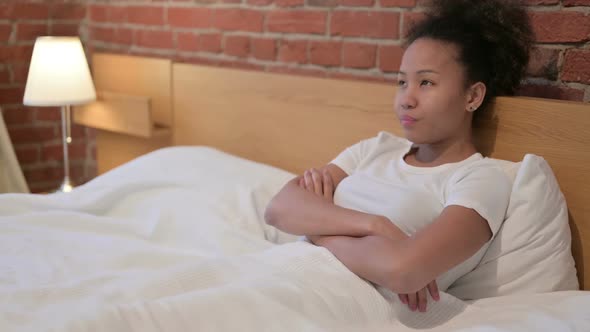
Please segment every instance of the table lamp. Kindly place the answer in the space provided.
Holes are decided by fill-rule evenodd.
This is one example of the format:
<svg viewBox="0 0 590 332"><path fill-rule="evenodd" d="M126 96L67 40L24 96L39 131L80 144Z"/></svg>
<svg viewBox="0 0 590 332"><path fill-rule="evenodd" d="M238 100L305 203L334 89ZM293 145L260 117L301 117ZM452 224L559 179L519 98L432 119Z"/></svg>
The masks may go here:
<svg viewBox="0 0 590 332"><path fill-rule="evenodd" d="M78 37L53 37L45 36L37 38L34 46L25 89L23 105L32 106L61 106L62 134L64 165L64 180L58 191L69 192L74 188L70 179L69 172L68 146L71 142L71 111L70 106L87 103L96 99L96 94L82 45Z"/></svg>

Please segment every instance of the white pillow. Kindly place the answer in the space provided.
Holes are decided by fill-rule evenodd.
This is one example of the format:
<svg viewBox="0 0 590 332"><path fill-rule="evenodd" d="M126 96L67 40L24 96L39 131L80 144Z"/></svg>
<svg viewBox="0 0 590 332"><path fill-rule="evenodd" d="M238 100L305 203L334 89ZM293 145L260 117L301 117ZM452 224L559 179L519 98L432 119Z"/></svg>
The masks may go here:
<svg viewBox="0 0 590 332"><path fill-rule="evenodd" d="M517 170L507 211L506 220L477 267L456 281L446 292L462 299L475 299L512 294L526 294L565 290L575 290L579 289L574 260L571 251L571 235L568 220L567 206L563 195L548 163L541 157L528 153L520 164L498 161L510 177Z"/></svg>

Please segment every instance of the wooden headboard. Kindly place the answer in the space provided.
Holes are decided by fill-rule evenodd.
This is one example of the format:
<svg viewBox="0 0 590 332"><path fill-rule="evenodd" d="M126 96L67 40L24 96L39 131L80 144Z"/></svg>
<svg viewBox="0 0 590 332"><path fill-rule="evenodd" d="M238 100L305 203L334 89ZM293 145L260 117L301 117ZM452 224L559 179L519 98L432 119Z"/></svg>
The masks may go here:
<svg viewBox="0 0 590 332"><path fill-rule="evenodd" d="M324 165L346 147L383 130L402 134L393 111L394 87L385 84L303 77L172 63L170 70L172 81L172 102L171 145L208 145L246 158L276 166L298 174L306 168ZM494 158L520 161L526 153L533 153L544 157L552 167L568 203L573 242L572 247L581 287L590 290L590 145L590 105L581 103L518 97L496 99L485 120L476 125L476 140L483 153ZM162 137L134 137L120 133L100 131L98 143L98 163L101 170L101 159L106 159L108 167L103 167L102 172L113 166L113 151L119 151L118 164L160 146ZM109 69L92 66L95 72ZM108 56L116 63L121 56ZM101 156L101 151L109 151L105 156ZM102 60L103 67L109 65Z"/></svg>

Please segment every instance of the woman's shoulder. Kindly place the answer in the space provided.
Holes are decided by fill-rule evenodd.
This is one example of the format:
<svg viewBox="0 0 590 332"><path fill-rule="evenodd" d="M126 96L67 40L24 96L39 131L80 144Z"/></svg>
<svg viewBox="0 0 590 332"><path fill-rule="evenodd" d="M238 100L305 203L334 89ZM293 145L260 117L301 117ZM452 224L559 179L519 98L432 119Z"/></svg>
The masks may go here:
<svg viewBox="0 0 590 332"><path fill-rule="evenodd" d="M491 184L506 184L512 182L513 163L506 161L485 157L479 158L456 169L451 178L451 182L457 182L469 178L478 178Z"/></svg>

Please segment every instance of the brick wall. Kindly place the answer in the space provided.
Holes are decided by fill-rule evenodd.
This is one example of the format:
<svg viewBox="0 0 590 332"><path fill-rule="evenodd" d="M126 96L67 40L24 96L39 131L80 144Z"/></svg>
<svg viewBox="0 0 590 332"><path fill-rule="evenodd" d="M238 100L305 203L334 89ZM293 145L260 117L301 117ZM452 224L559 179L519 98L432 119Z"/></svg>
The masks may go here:
<svg viewBox="0 0 590 332"><path fill-rule="evenodd" d="M95 50L166 57L179 61L261 70L271 72L281 72L340 78L355 78L367 80L388 81L393 79L402 55L401 38L412 21L420 17L420 1L414 0L218 0L110 1L90 0L88 18L89 45ZM527 0L538 43L532 58L527 81L520 93L526 95L590 102L590 0Z"/></svg>
<svg viewBox="0 0 590 332"><path fill-rule="evenodd" d="M410 23L421 16L420 0L130 0L44 1L22 0L11 4L0 4L0 59L0 106L5 108L9 129L28 180L34 189L49 187L61 178L58 111L23 108L20 104L34 36L41 34L80 34L89 52L104 51L171 58L177 61L286 73L377 81L393 81L402 54L401 39ZM525 95L590 102L590 0L526 0L537 37L537 45L530 64L529 76L520 92ZM95 174L93 136L90 130L75 128L76 143L72 148L74 173L81 182Z"/></svg>
<svg viewBox="0 0 590 332"><path fill-rule="evenodd" d="M63 180L63 159L61 137L61 120L59 108L34 107L23 107L22 102L29 64L35 38L44 35L55 35L76 36L80 35L87 10L86 1L35 1L20 0L16 1L0 1L0 106L18 158L30 188L33 192L54 190ZM96 175L96 169L93 146L94 136L92 130L75 125L72 129L73 142L70 146L70 166L72 179L77 183L82 183Z"/></svg>

